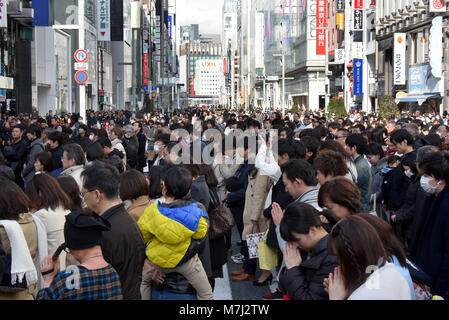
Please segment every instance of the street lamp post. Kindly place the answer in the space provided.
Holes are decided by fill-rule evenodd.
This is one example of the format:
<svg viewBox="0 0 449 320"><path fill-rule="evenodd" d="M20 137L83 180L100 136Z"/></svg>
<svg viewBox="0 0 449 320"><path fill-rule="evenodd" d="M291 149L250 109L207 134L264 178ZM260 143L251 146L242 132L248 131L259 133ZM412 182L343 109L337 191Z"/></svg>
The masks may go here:
<svg viewBox="0 0 449 320"><path fill-rule="evenodd" d="M282 64L282 93L281 98L282 110L283 116L285 113L285 53L280 53L282 54L273 54L274 57L280 57L282 58L281 62Z"/></svg>
<svg viewBox="0 0 449 320"><path fill-rule="evenodd" d="M119 78L121 77L117 77L116 82L116 107L119 111L120 109L120 82L123 81Z"/></svg>

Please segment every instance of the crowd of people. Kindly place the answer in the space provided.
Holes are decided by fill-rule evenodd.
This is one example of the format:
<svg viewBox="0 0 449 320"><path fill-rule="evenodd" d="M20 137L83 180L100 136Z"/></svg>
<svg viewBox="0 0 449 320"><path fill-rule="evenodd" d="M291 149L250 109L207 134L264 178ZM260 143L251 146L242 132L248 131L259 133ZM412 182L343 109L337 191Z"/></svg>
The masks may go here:
<svg viewBox="0 0 449 320"><path fill-rule="evenodd" d="M192 108L168 113L134 114L128 111L104 112L87 111L86 118L73 114L39 116L1 114L0 123L0 299L43 299L213 300L216 278L223 278L223 268L229 257L242 268L232 272L232 281L251 281L255 287L277 283L277 290L260 299L309 300L421 300L449 298L449 186L449 138L448 115L404 111L399 118L382 119L378 115L352 112L347 116L325 115L324 111L281 114L277 112ZM211 215L230 211L235 222L219 235L209 233L216 220ZM248 237L256 233L264 233L265 250L259 250L258 257L250 256ZM233 248L231 232L237 232L241 241ZM268 256L274 257L274 263L266 264Z"/></svg>

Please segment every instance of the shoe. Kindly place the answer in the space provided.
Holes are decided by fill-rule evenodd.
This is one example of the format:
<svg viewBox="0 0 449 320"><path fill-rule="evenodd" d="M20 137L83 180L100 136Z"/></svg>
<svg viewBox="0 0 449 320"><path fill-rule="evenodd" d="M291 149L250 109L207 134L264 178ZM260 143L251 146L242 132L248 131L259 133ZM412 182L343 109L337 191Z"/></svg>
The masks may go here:
<svg viewBox="0 0 449 320"><path fill-rule="evenodd" d="M239 269L241 270L233 271L231 273L232 276L236 276L244 274L244 269Z"/></svg>
<svg viewBox="0 0 449 320"><path fill-rule="evenodd" d="M278 290L275 291L275 292L268 294L264 296L263 297L264 300L281 300L285 295L281 292Z"/></svg>
<svg viewBox="0 0 449 320"><path fill-rule="evenodd" d="M254 286L262 286L271 285L273 279L273 275L271 273L270 275L265 281L261 282L258 281L260 280L255 280L253 283Z"/></svg>
<svg viewBox="0 0 449 320"><path fill-rule="evenodd" d="M232 280L235 281L246 281L255 279L255 275L247 274L243 273L243 274L238 276L232 277Z"/></svg>

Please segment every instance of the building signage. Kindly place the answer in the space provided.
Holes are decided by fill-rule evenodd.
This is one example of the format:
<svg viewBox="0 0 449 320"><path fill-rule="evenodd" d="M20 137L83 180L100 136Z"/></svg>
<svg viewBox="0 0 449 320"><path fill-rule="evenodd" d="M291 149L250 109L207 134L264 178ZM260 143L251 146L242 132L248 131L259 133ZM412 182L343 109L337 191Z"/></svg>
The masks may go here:
<svg viewBox="0 0 449 320"><path fill-rule="evenodd" d="M354 30L363 30L363 10L359 9L354 9Z"/></svg>
<svg viewBox="0 0 449 320"><path fill-rule="evenodd" d="M335 63L342 64L344 64L345 60L345 49L336 49L335 52Z"/></svg>
<svg viewBox="0 0 449 320"><path fill-rule="evenodd" d="M336 8L337 12L342 11L344 11L345 7L345 0L337 0L336 3Z"/></svg>
<svg viewBox="0 0 449 320"><path fill-rule="evenodd" d="M98 0L97 7L97 19L98 41L110 41L111 39L111 29L110 6L110 0Z"/></svg>
<svg viewBox="0 0 449 320"><path fill-rule="evenodd" d="M316 55L325 55L326 39L326 30L324 29L317 29L316 44Z"/></svg>
<svg viewBox="0 0 449 320"><path fill-rule="evenodd" d="M0 28L7 28L7 0L0 0Z"/></svg>
<svg viewBox="0 0 449 320"><path fill-rule="evenodd" d="M362 0L354 0L354 9L358 9L362 10L364 7L363 5L364 1Z"/></svg>
<svg viewBox="0 0 449 320"><path fill-rule="evenodd" d="M406 85L406 65L405 67L406 61L406 33L395 33L394 38L394 85Z"/></svg>
<svg viewBox="0 0 449 320"><path fill-rule="evenodd" d="M429 2L430 8L429 12L446 12L446 1L444 0L430 0Z"/></svg>
<svg viewBox="0 0 449 320"><path fill-rule="evenodd" d="M354 95L363 95L363 60L361 59L354 59Z"/></svg>
<svg viewBox="0 0 449 320"><path fill-rule="evenodd" d="M317 0L316 5L316 55L325 55L326 45L326 40L327 18L327 0Z"/></svg>
<svg viewBox="0 0 449 320"><path fill-rule="evenodd" d="M336 14L336 25L338 30L344 30L345 22L345 14L340 12Z"/></svg>
<svg viewBox="0 0 449 320"><path fill-rule="evenodd" d="M443 54L443 19L442 15L437 17L432 20L432 26L430 30L429 45L429 54L430 66L432 70L432 73L435 78L441 78L442 74L443 64L442 66Z"/></svg>

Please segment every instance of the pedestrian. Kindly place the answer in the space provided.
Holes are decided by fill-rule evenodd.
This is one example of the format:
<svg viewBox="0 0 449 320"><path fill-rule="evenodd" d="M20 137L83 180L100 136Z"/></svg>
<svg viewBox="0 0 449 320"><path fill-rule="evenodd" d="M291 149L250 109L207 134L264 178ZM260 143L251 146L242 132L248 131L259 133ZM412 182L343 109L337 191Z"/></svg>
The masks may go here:
<svg viewBox="0 0 449 320"><path fill-rule="evenodd" d="M40 153L39 153L35 156L34 169L34 174L41 173L46 173L50 174L54 169L54 162L50 152L45 151Z"/></svg>
<svg viewBox="0 0 449 320"><path fill-rule="evenodd" d="M28 212L32 202L19 186L12 181L4 178L0 178L0 237L6 256L6 263L11 266L9 272L3 272L3 280L0 287L0 300L34 300L37 294L39 277L38 270L39 263L47 254L45 229L39 219Z"/></svg>
<svg viewBox="0 0 449 320"><path fill-rule="evenodd" d="M119 275L124 299L129 300L141 300L140 288L142 277L142 272L145 256L145 244L140 230L136 223L126 210L123 203L119 200L119 187L120 177L117 169L110 165L105 163L96 161L90 165L86 166L81 176L83 180L83 187L81 192L84 200L88 208L110 222L112 230L103 232L102 237L101 247L105 260L112 265Z"/></svg>
<svg viewBox="0 0 449 320"><path fill-rule="evenodd" d="M333 219L327 222L332 226L339 220L354 214L360 213L361 207L361 193L358 187L351 181L343 177L336 177L322 185L318 194L318 204L320 207L328 209L333 214Z"/></svg>
<svg viewBox="0 0 449 320"><path fill-rule="evenodd" d="M357 169L357 185L361 192L361 202L362 206L361 208L362 212L370 212L371 210L370 197L371 199L371 187L372 179L370 166L368 162L364 156L367 151L367 141L361 134L353 133L348 136L345 141L346 145L346 148L354 161Z"/></svg>
<svg viewBox="0 0 449 320"><path fill-rule="evenodd" d="M391 261L375 228L365 220L357 215L354 215L343 219L336 224L330 233L328 242L329 252L337 257L340 266L335 268L333 273L329 273L329 280L328 290L330 300L411 300L411 294L407 280L403 277L398 269ZM376 283L376 290L372 290L373 283Z"/></svg>
<svg viewBox="0 0 449 320"><path fill-rule="evenodd" d="M330 150L324 150L320 151L314 161L314 168L317 173L317 179L321 187L328 181L334 178L334 177L341 176L345 177L349 172L345 160L343 156L337 152Z"/></svg>
<svg viewBox="0 0 449 320"><path fill-rule="evenodd" d="M322 284L324 280L338 265L337 258L329 253L327 245L328 241L328 234L323 227L319 217L319 212L312 206L304 203L296 202L292 202L285 210L280 228L281 235L286 244L284 251L285 268L280 272L280 286L283 291L288 292L292 300L328 300L329 297ZM303 259L306 255L308 259Z"/></svg>
<svg viewBox="0 0 449 320"><path fill-rule="evenodd" d="M12 181L15 181L15 177L14 172L10 167L6 165L6 160L2 153L0 151L0 177L3 177L8 179Z"/></svg>
<svg viewBox="0 0 449 320"><path fill-rule="evenodd" d="M111 224L105 219L95 214L92 216L85 215L81 209L68 215L64 227L64 234L66 241L63 245L63 249L68 249L80 264L76 268L76 272L72 269L60 272L59 259L54 262L51 254L43 260L41 264L41 269L44 276L44 281L43 288L38 292L37 299L40 300L122 300L123 298L121 285L119 277L116 271L104 258L101 247L102 239L102 232L111 231ZM69 285L74 272L78 275L77 286Z"/></svg>
<svg viewBox="0 0 449 320"><path fill-rule="evenodd" d="M71 200L54 178L47 174L42 173L34 176L30 181L25 188L25 192L31 201L30 211L41 220L45 227L47 234L47 242L48 254L53 254L62 243L64 243L64 236L63 232L66 215L70 214ZM63 253L60 260L62 269L65 269L66 263L66 257Z"/></svg>
<svg viewBox="0 0 449 320"><path fill-rule="evenodd" d="M25 180L26 185L36 173L34 164L35 164L37 154L44 152L45 148L41 139L40 140L41 130L38 125L33 124L27 129L26 133L29 143L29 150L26 161L23 168L21 175Z"/></svg>
<svg viewBox="0 0 449 320"><path fill-rule="evenodd" d="M208 240L206 236L208 228L207 213L195 202L182 200L188 195L192 182L192 176L187 169L179 166L175 166L168 169L162 180L162 186L165 203L154 203L147 208L138 222L147 246L146 252L147 260L146 264L158 269L164 281L154 283L151 292L152 300L170 300L174 299L195 300L212 300L213 296L211 287L202 263L198 256L201 250L201 244ZM181 283L187 283L194 287L189 290L189 286Z"/></svg>
<svg viewBox="0 0 449 320"><path fill-rule="evenodd" d="M63 149L62 164L63 162L64 171L59 175L69 175L73 177L76 181L80 189L82 189L82 180L81 175L84 169L85 163L86 165L86 160L84 152L80 145L75 143L71 143L73 144L68 144L64 145Z"/></svg>
<svg viewBox="0 0 449 320"><path fill-rule="evenodd" d="M449 299L449 279L445 271L449 266L449 262L447 258L449 245L449 222L448 209L449 192L446 181L449 181L449 154L446 152L436 152L424 156L419 163L419 167L422 173L420 181L421 186L427 195L418 224L416 236L412 245L410 253L410 260L416 264L426 273L431 277L431 284L430 286L432 294L442 296L445 300Z"/></svg>
<svg viewBox="0 0 449 320"><path fill-rule="evenodd" d="M115 126L110 130L109 134L109 138L113 149L115 149L120 152L123 156L122 160L124 171L126 171L127 164L126 151L124 147L121 139L123 138L123 133L120 127Z"/></svg>
<svg viewBox="0 0 449 320"><path fill-rule="evenodd" d="M59 176L56 180L66 195L71 199L70 212L73 212L78 210L82 208L82 199L80 194L78 185L73 177L66 175L64 176Z"/></svg>
<svg viewBox="0 0 449 320"><path fill-rule="evenodd" d="M134 219L137 222L143 214L145 209L149 206L150 202L148 197L150 192L149 184L145 176L141 172L134 169L132 169L125 172L120 175L120 186L119 190L120 194L120 199L123 201L128 202L125 207L129 213Z"/></svg>
<svg viewBox="0 0 449 320"><path fill-rule="evenodd" d="M13 127L11 136L12 138L7 143L3 150L3 154L7 161L7 165L14 171L15 177L15 181L19 186L23 188L24 184L21 174L23 167L23 165L26 160L27 154L27 150L28 146L26 141L22 137L23 133L23 129L20 125L16 125L18 126Z"/></svg>
<svg viewBox="0 0 449 320"><path fill-rule="evenodd" d="M54 165L54 169L56 170L61 169L59 173L58 174L64 170L62 165L63 147L62 149L63 141L62 134L58 132L53 132L48 135L49 144L49 150L52 154Z"/></svg>

